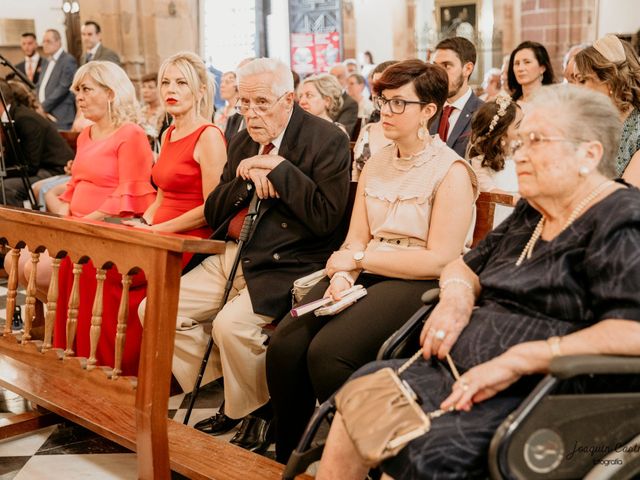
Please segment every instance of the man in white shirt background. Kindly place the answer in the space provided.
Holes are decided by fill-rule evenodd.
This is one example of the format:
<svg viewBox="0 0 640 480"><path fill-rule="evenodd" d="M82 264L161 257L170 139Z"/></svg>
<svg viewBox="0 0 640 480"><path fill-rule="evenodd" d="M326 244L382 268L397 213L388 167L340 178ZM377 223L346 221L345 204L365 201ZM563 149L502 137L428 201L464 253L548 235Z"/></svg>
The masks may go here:
<svg viewBox="0 0 640 480"><path fill-rule="evenodd" d="M448 98L444 105L442 113L436 117L430 128L431 135L438 133L440 137L451 148L464 158L471 130L471 119L474 113L483 103L473 92L469 86L469 79L474 69L476 58L476 50L474 45L467 39L460 37L451 37L439 42L432 57L432 62L442 67L446 70L449 80L449 87Z"/></svg>
<svg viewBox="0 0 640 480"><path fill-rule="evenodd" d="M45 61L38 52L38 44L35 34L31 32L26 32L21 35L21 41L20 46L25 56L23 61L17 64L16 63L16 68L26 75L29 80L35 84L38 82L43 70Z"/></svg>
<svg viewBox="0 0 640 480"><path fill-rule="evenodd" d="M45 32L42 43L44 55L49 58L36 87L37 94L44 110L55 122L59 130L70 130L75 117L75 96L70 90L74 75L77 69L77 63L74 57L63 50L60 33L56 30L50 29Z"/></svg>

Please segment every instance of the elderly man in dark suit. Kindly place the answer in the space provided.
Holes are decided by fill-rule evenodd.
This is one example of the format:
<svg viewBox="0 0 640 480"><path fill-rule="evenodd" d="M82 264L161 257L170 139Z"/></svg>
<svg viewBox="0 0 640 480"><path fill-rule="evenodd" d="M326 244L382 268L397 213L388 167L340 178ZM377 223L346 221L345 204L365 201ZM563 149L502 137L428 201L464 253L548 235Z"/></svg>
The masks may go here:
<svg viewBox="0 0 640 480"><path fill-rule="evenodd" d="M23 61L16 64L16 68L20 71L25 74L28 79L35 84L37 84L43 70L43 66L45 61L39 54L37 40L35 34L30 32L26 32L21 35L21 41L20 46L25 56Z"/></svg>
<svg viewBox="0 0 640 480"><path fill-rule="evenodd" d="M247 127L235 135L228 149L228 159L219 184L205 202L205 218L215 232L213 238L227 241L225 253L209 257L182 277L173 365L174 374L185 390L193 386L208 337L201 325L215 315L212 330L215 347L205 375L205 382L224 375L225 411L201 422L195 427L210 434L224 433L245 418L243 425L231 443L256 451L266 448L269 428L269 395L266 382L264 326L283 315L291 307L290 292L294 280L322 268L333 250L339 246L344 236L343 221L348 200L349 178L349 140L338 127L302 110L294 101L293 80L289 68L279 60L262 58L252 61L236 71L239 90L239 108ZM253 190L261 201L251 235L241 254L240 267L234 281L230 301L218 312L218 305L228 278L229 267L237 252L236 239Z"/></svg>
<svg viewBox="0 0 640 480"><path fill-rule="evenodd" d="M85 51L80 60L80 65L83 65L88 62L94 60L110 61L120 66L121 64L119 56L116 52L102 45L101 34L101 27L96 21L86 21L81 28L81 35L83 47Z"/></svg>
<svg viewBox="0 0 640 480"><path fill-rule="evenodd" d="M430 128L430 132L432 135L437 133L446 144L464 159L471 131L471 120L474 113L483 103L472 91L468 83L476 61L476 49L470 41L462 37L454 37L445 39L438 43L432 59L434 63L443 67L447 72L449 80L449 89L448 98L440 115L436 117Z"/></svg>
<svg viewBox="0 0 640 480"><path fill-rule="evenodd" d="M48 57L46 65L36 87L39 100L45 112L51 116L60 130L66 130L70 129L75 117L75 98L70 89L77 67L77 63L73 56L62 50L61 36L57 30L50 29L45 32L42 44L44 54Z"/></svg>
<svg viewBox="0 0 640 480"><path fill-rule="evenodd" d="M20 166L25 162L26 172L31 183L55 175L62 174L66 163L74 158L74 153L52 123L28 107L19 104L15 101L13 91L6 81L0 79L0 89L7 104L8 113L13 121L23 158L15 158L10 150L6 162L8 178L4 178L4 185L7 205L22 207L24 201L28 199L28 192L21 176ZM0 103L0 115L4 120L9 119Z"/></svg>

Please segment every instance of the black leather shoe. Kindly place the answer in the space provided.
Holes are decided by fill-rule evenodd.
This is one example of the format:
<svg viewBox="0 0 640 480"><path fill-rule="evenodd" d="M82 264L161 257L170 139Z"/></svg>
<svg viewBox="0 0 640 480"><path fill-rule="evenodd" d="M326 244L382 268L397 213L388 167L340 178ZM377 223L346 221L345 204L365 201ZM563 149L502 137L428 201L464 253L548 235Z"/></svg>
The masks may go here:
<svg viewBox="0 0 640 480"><path fill-rule="evenodd" d="M260 453L266 451L269 446L273 441L274 437L273 426L273 421L260 418L249 414L243 421L239 430L229 442L233 444L250 451Z"/></svg>
<svg viewBox="0 0 640 480"><path fill-rule="evenodd" d="M212 435L220 435L226 433L238 424L243 419L233 419L227 416L223 412L218 412L216 415L200 421L195 424L194 428L205 433Z"/></svg>

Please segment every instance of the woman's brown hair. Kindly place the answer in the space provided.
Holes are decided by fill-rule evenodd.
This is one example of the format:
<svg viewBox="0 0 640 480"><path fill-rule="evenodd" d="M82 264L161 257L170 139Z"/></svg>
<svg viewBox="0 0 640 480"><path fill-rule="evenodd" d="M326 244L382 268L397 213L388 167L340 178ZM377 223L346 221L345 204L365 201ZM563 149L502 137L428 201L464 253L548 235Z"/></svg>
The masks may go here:
<svg viewBox="0 0 640 480"><path fill-rule="evenodd" d="M382 75L373 85L374 92L380 96L383 90L399 88L409 83L413 84L416 94L421 102L435 104L437 108L435 115L428 120L428 127L441 111L448 95L448 78L446 72L442 67L432 64L428 64L420 60L414 59L396 63L388 67L383 71Z"/></svg>
<svg viewBox="0 0 640 480"><path fill-rule="evenodd" d="M500 171L504 168L505 160L506 141L505 137L509 127L516 119L517 110L520 108L515 101L511 101L505 109L503 115L498 115L500 108L499 102L495 100L485 103L477 110L472 119L470 141L470 147L467 154L468 158L472 158L480 155L484 156L481 163L482 167L488 167L495 171ZM494 127L490 132L490 126L495 116L497 120Z"/></svg>
<svg viewBox="0 0 640 480"><path fill-rule="evenodd" d="M620 112L626 112L631 108L640 109L640 64L633 49L629 43L618 39L624 50L626 59L616 62L608 59L593 46L586 48L575 55L575 63L579 73L578 78L580 83L584 83L584 76L592 73L609 87L612 100Z"/></svg>

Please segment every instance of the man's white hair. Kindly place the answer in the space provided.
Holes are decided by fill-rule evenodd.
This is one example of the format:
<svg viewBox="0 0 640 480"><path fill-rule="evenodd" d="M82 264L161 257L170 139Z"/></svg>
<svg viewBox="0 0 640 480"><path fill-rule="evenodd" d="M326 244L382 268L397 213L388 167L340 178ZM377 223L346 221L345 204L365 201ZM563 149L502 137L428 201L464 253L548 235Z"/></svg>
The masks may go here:
<svg viewBox="0 0 640 480"><path fill-rule="evenodd" d="M279 97L288 92L292 92L294 88L293 77L291 70L285 63L277 59L267 58L257 58L238 69L236 73L238 85L247 77L259 74L269 73L273 75L273 81L270 86L272 93Z"/></svg>

